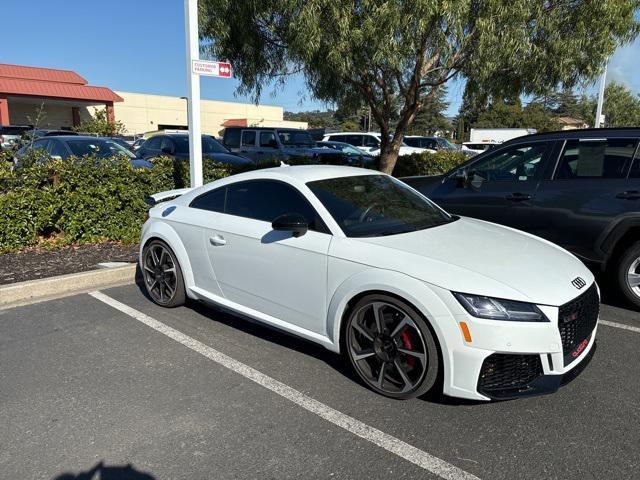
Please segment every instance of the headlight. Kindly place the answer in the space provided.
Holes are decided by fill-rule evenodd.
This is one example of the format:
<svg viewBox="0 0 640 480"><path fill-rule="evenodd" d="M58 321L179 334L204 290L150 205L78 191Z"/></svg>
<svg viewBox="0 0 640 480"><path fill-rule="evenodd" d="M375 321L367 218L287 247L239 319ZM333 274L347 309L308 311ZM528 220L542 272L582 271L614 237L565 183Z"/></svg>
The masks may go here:
<svg viewBox="0 0 640 480"><path fill-rule="evenodd" d="M455 297L468 312L475 317L488 319L529 322L549 322L549 320L544 314L536 305L529 303L468 294L452 292Z"/></svg>

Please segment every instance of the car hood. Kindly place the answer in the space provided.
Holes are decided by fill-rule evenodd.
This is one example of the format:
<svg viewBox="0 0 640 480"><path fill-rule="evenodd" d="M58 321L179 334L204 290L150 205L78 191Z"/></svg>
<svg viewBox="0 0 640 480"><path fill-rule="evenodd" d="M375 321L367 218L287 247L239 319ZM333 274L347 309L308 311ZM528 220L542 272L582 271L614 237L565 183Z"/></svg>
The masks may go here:
<svg viewBox="0 0 640 480"><path fill-rule="evenodd" d="M523 232L483 221L467 218L461 218L449 224L410 233L382 237L348 238L332 242L331 255L385 269L401 272L423 281L453 291L483 295L549 305L559 306L576 297L581 292L570 282L577 277L581 277L590 285L594 280L593 275L578 259L563 249L547 241Z"/></svg>

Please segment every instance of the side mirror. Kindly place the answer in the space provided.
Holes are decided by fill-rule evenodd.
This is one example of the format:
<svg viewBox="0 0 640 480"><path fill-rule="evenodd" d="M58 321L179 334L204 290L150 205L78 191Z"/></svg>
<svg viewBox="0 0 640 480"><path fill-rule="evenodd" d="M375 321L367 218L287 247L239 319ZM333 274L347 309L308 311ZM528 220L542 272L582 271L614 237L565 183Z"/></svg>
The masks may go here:
<svg viewBox="0 0 640 480"><path fill-rule="evenodd" d="M308 222L302 215L295 213L288 213L280 216L273 220L272 225L273 230L280 231L290 231L295 238L303 235L308 231Z"/></svg>

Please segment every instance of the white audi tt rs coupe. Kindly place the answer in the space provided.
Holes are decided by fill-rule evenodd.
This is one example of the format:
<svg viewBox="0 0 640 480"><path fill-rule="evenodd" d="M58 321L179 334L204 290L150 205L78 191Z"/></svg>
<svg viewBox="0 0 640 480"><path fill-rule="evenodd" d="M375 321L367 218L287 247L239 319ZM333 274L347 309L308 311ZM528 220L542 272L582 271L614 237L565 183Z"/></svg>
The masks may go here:
<svg viewBox="0 0 640 480"><path fill-rule="evenodd" d="M169 308L184 304L187 297L210 303L319 344L348 358L363 383L376 392L394 398L411 398L431 391L476 400L504 399L553 392L565 381L579 374L593 354L599 309L599 291L592 274L577 258L559 247L529 234L482 221L450 215L403 182L377 171L335 166L284 166L230 176L195 189L175 190L154 195L149 217L142 230L140 264L147 292L155 303Z"/></svg>

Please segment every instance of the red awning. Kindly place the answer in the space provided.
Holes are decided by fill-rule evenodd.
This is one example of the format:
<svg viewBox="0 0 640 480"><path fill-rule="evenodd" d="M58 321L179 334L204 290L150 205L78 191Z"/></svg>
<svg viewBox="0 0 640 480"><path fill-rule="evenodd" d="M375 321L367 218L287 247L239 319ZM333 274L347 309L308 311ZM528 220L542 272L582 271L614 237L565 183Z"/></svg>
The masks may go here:
<svg viewBox="0 0 640 480"><path fill-rule="evenodd" d="M223 127L247 127L248 125L248 120L246 119L231 119L224 121L222 124Z"/></svg>
<svg viewBox="0 0 640 480"><path fill-rule="evenodd" d="M121 97L108 88L87 85L87 81L79 75L71 71L0 64L0 96L22 96L41 97L104 103L105 102L117 102L124 101Z"/></svg>

